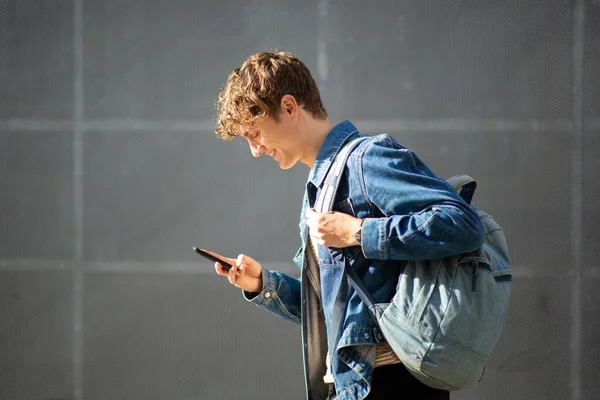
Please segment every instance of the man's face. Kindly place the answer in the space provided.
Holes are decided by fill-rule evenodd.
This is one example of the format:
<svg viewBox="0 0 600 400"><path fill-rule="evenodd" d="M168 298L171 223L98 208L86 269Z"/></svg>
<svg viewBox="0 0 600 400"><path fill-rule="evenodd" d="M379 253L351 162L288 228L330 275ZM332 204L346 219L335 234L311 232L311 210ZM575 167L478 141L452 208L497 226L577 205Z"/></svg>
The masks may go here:
<svg viewBox="0 0 600 400"><path fill-rule="evenodd" d="M263 154L271 156L279 165L281 169L288 169L294 166L296 162L300 160L302 147L299 142L294 120L286 111L282 111L277 122L270 116L256 122L250 126L244 128L241 134L248 142L249 146L254 157L258 157Z"/></svg>

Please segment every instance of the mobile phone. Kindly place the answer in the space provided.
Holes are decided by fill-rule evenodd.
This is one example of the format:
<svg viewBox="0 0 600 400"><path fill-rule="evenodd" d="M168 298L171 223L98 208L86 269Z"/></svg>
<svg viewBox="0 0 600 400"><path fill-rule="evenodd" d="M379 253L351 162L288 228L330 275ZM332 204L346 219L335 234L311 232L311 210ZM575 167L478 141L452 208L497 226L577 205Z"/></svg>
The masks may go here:
<svg viewBox="0 0 600 400"><path fill-rule="evenodd" d="M229 270L232 266L231 264L212 255L199 248L195 247L193 247L194 251L198 254L206 258L211 261L220 263L225 269Z"/></svg>

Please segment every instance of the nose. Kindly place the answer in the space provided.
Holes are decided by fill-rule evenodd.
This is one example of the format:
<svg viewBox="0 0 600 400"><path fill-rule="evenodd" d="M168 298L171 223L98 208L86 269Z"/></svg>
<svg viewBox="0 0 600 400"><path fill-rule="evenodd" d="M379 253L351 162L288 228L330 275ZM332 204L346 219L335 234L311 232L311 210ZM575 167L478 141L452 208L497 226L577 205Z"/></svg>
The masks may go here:
<svg viewBox="0 0 600 400"><path fill-rule="evenodd" d="M248 142L251 152L254 157L258 157L264 152L265 148L262 144L251 140L252 139L248 139Z"/></svg>

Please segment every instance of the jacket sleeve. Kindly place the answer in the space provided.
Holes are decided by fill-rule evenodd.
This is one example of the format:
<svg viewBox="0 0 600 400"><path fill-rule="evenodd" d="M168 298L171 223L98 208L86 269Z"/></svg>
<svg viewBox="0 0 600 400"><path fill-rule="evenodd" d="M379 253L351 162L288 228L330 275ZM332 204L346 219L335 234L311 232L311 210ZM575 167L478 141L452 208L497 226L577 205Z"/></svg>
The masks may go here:
<svg viewBox="0 0 600 400"><path fill-rule="evenodd" d="M265 309L286 320L297 323L301 323L300 290L300 280L278 271L273 271L262 268L263 290L259 293L251 293L246 291L242 291L244 298L248 301L260 307Z"/></svg>
<svg viewBox="0 0 600 400"><path fill-rule="evenodd" d="M368 143L358 166L363 194L366 202L380 210L384 217L365 219L363 226L362 250L366 258L377 259L397 259L406 260L435 259L472 251L480 247L484 240L484 228L477 214L455 191L446 181L435 176L429 169L413 152L404 148L388 135L381 135Z"/></svg>

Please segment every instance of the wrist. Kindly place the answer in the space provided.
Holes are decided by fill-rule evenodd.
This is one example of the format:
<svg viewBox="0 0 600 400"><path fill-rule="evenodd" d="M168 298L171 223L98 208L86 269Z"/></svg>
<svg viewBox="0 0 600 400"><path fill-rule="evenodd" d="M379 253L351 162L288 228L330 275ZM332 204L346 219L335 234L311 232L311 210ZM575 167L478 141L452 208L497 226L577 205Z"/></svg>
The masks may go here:
<svg viewBox="0 0 600 400"><path fill-rule="evenodd" d="M360 219L359 222L358 226L355 231L354 235L354 239L355 245L360 245L361 247L363 242L362 237L362 229L365 219Z"/></svg>

